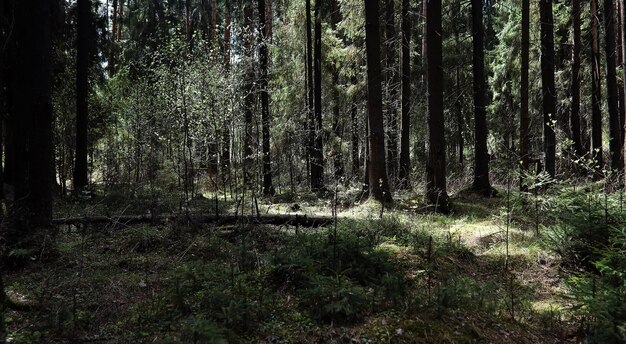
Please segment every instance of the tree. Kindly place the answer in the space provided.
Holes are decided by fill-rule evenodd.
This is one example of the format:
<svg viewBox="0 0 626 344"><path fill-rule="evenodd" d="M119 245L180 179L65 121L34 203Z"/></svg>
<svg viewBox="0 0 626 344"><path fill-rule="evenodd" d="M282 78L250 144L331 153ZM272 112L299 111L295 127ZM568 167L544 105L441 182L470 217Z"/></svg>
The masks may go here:
<svg viewBox="0 0 626 344"><path fill-rule="evenodd" d="M621 28L622 32L622 50L623 60L626 61L626 7L626 0L621 0L621 13L620 13L622 20L622 24ZM626 157L626 127L625 125L622 133L624 138L623 144L624 146L624 151L623 156ZM624 73L623 78L624 82L626 83L626 62L622 67L623 73ZM626 120L626 113L622 113L623 118L622 123ZM626 175L626 165L625 163L624 175ZM626 98L621 100L626 104ZM624 179L625 186L626 188L626 176Z"/></svg>
<svg viewBox="0 0 626 344"><path fill-rule="evenodd" d="M316 190L320 182L319 170L313 166L313 159L315 148L315 135L314 98L313 73L313 53L311 13L311 0L306 0L305 6L306 26L306 71L307 97L307 126L308 124L307 150L308 166L310 170L310 176L311 190Z"/></svg>
<svg viewBox="0 0 626 344"><path fill-rule="evenodd" d="M385 26L386 38L386 53L387 105L388 130L387 155L387 169L392 182L397 175L398 161L398 139L397 102L398 95L397 88L399 82L398 77L397 66L395 15L395 0L386 0Z"/></svg>
<svg viewBox="0 0 626 344"><path fill-rule="evenodd" d="M311 189L314 191L320 191L324 189L324 167L323 144L322 109L321 98L321 86L322 82L321 69L322 64L321 47L321 36L322 32L321 27L321 0L316 0L314 10L314 15L315 19L314 26L314 54L313 61L314 71L313 75L314 105L314 118L313 129L314 131L313 146L311 161Z"/></svg>
<svg viewBox="0 0 626 344"><path fill-rule="evenodd" d="M603 164L602 143L602 136L601 89L600 52L600 47L598 35L599 25L599 15L597 6L597 0L590 0L591 25L590 36L591 47L592 91L592 121L591 119L592 131L591 137L592 145L592 156L594 160L594 164L597 169L601 168Z"/></svg>
<svg viewBox="0 0 626 344"><path fill-rule="evenodd" d="M265 0L258 0L260 42L259 51L261 74L260 80L261 96L262 120L262 135L263 187L263 194L267 196L272 196L275 192L272 182L271 160L270 149L270 119L269 102L268 79L268 50L267 46L268 32L268 27L266 24L266 19L272 20L266 16Z"/></svg>
<svg viewBox="0 0 626 344"><path fill-rule="evenodd" d="M580 106L580 73L579 75L581 61L580 60L581 38L581 19L580 10L581 12L580 0L572 0L572 22L573 34L571 78L571 97L570 122L570 129L572 133L572 138L574 145L574 153L578 156L584 156L585 154L582 142L581 131Z"/></svg>
<svg viewBox="0 0 626 344"><path fill-rule="evenodd" d="M529 166L530 128L529 107L529 54L530 12L530 0L522 0L521 46L521 70L520 93L520 148L521 166L522 174L528 172ZM520 190L526 190L527 188L522 177Z"/></svg>
<svg viewBox="0 0 626 344"><path fill-rule="evenodd" d="M425 0L426 36L425 44L427 71L427 100L428 106L427 113L428 137L426 171L426 196L428 201L435 206L438 211L448 214L450 206L446 183L446 160L443 95L443 90L442 39L442 7L441 0Z"/></svg>
<svg viewBox="0 0 626 344"><path fill-rule="evenodd" d="M88 149L88 120L89 116L88 109L89 79L90 51L90 46L91 0L77 0L77 29L76 52L77 56L76 61L76 138L75 159L73 180L74 190L77 192L82 191L88 184L88 167L87 163Z"/></svg>
<svg viewBox="0 0 626 344"><path fill-rule="evenodd" d="M402 46L401 50L402 56L401 70L402 76L401 124L400 163L399 173L400 185L403 188L408 188L410 184L409 178L410 170L410 122L411 100L411 68L410 53L411 31L412 31L410 13L409 0L402 0L402 22L401 26L402 32Z"/></svg>
<svg viewBox="0 0 626 344"><path fill-rule="evenodd" d="M254 82L254 71L250 62L246 67L244 86L244 135L244 182L249 188L252 184L252 167L254 162L253 149L253 114L254 96L253 92ZM246 57L251 60L254 58L253 50L252 25L252 17L253 13L251 0L247 0L244 5L244 28L243 33L244 37Z"/></svg>
<svg viewBox="0 0 626 344"><path fill-rule="evenodd" d="M50 225L52 217L52 190L54 170L52 129L51 74L51 2L42 0L33 1L15 1L15 45L16 49L15 72L20 77L14 79L14 89L12 102L14 119L11 129L14 133L14 148L16 153L15 170L15 194L9 220L9 229L4 238L8 247L37 248L42 244L44 236L39 234Z"/></svg>
<svg viewBox="0 0 626 344"><path fill-rule="evenodd" d="M380 34L378 2L364 0L365 6L365 16L367 75L367 87L368 97L367 101L369 132L369 145L370 149L369 162L369 190L370 196L379 201L386 203L392 202L392 198L387 177L385 153L385 145L382 104L382 76L380 58Z"/></svg>
<svg viewBox="0 0 626 344"><path fill-rule="evenodd" d="M621 121L618 104L618 91L616 73L616 55L615 22L613 0L604 0L604 7L605 48L607 75L606 73L607 82L607 100L609 116L609 147L611 158L611 168L620 172L623 168L623 151L622 132L623 128L620 127Z"/></svg>
<svg viewBox="0 0 626 344"><path fill-rule="evenodd" d="M541 52L542 103L543 111L544 144L545 164L544 169L551 177L555 177L556 171L555 161L556 155L556 140L554 128L555 124L554 120L556 115L556 96L555 73L553 21L552 0L540 0L540 4Z"/></svg>
<svg viewBox="0 0 626 344"><path fill-rule="evenodd" d="M473 78L475 129L475 163L473 189L482 194L488 196L492 194L492 190L489 178L489 157L487 147L487 139L488 133L486 113L487 99L487 92L484 67L484 30L482 20L482 16L483 0L472 0L472 24L473 46Z"/></svg>

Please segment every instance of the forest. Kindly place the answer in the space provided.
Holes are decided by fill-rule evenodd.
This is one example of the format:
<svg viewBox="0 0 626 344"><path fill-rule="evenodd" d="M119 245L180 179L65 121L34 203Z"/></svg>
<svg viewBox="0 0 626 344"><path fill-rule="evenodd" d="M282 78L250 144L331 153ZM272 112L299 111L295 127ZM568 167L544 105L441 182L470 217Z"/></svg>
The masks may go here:
<svg viewBox="0 0 626 344"><path fill-rule="evenodd" d="M626 0L0 0L0 343L624 343L626 339L626 142Z"/></svg>

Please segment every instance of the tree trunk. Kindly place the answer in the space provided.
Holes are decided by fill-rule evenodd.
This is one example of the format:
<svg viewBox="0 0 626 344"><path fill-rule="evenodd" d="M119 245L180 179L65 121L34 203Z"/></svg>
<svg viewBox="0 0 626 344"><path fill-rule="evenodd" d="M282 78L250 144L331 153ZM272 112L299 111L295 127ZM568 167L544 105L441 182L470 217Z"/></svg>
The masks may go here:
<svg viewBox="0 0 626 344"><path fill-rule="evenodd" d="M399 82L396 67L397 63L395 17L395 8L394 4L395 0L386 0L386 17L385 21L386 41L386 67L387 89L387 119L388 125L387 129L389 141L387 144L387 170L391 181L394 182L397 175L398 161L398 125L397 116L398 94L397 89Z"/></svg>
<svg viewBox="0 0 626 344"><path fill-rule="evenodd" d="M581 23L580 10L581 12L580 0L572 0L572 14L573 36L571 78L571 98L572 100L570 114L570 123L575 154L579 157L583 156L586 154L583 147L581 135L580 100L580 74L579 76L580 66L581 32Z"/></svg>
<svg viewBox="0 0 626 344"><path fill-rule="evenodd" d="M231 42L231 24L230 3L228 0L225 4L224 22L223 59L224 68L227 75L230 71L231 47L230 40ZM230 164L230 140L231 142L230 133L230 114L225 113L222 131L222 148L221 165L224 170L225 171L229 170Z"/></svg>
<svg viewBox="0 0 626 344"><path fill-rule="evenodd" d="M473 43L473 80L475 128L475 162L473 188L476 191L487 196L491 195L492 191L489 178L489 160L487 144L488 131L486 114L487 98L487 92L484 67L484 32L482 20L482 16L483 0L472 0L472 21Z"/></svg>
<svg viewBox="0 0 626 344"><path fill-rule="evenodd" d="M602 116L601 109L602 101L601 90L600 47L598 34L600 18L599 17L597 0L591 0L590 4L591 24L591 49L592 57L591 62L592 74L592 133L591 137L592 145L592 153L595 163L595 167L599 172L603 165L602 138Z"/></svg>
<svg viewBox="0 0 626 344"><path fill-rule="evenodd" d="M521 66L520 97L520 136L519 141L521 165L520 191L528 191L528 186L524 179L524 174L529 172L530 127L529 106L529 53L530 41L529 37L530 31L530 0L522 0L521 46Z"/></svg>
<svg viewBox="0 0 626 344"><path fill-rule="evenodd" d="M370 196L379 201L387 203L392 202L392 198L389 187L386 170L385 151L385 145L382 104L382 76L380 58L380 40L379 11L377 2L364 0L365 8L366 22L365 26L366 36L367 80L367 86L368 96L367 100L368 108L368 120L370 129L369 142L370 152L369 175L369 186Z"/></svg>
<svg viewBox="0 0 626 344"><path fill-rule="evenodd" d="M309 164L311 189L315 190L316 186L319 182L313 179L317 177L318 170L314 170L313 165L315 146L315 129L314 106L314 97L313 74L313 58L311 18L311 0L306 0L306 36L306 69L307 91L307 124L308 128L307 143L307 158Z"/></svg>
<svg viewBox="0 0 626 344"><path fill-rule="evenodd" d="M211 11L210 30L209 39L211 43L215 40L217 29L216 31L217 25L217 1L215 0L211 0ZM230 1L226 1L227 4Z"/></svg>
<svg viewBox="0 0 626 344"><path fill-rule="evenodd" d="M622 25L621 29L622 39L622 50L623 60L626 60L626 0L622 0L620 4L621 4L621 19ZM623 125L622 130L624 150L623 154L626 158L626 125ZM623 80L626 85L626 63L622 66L623 70ZM622 113L622 123L624 124L626 117L626 113ZM624 103L626 109L626 95L625 98L621 99ZM626 175L626 165L623 173ZM626 176L624 179L625 186L626 188Z"/></svg>
<svg viewBox="0 0 626 344"><path fill-rule="evenodd" d="M15 6L16 61L15 72L20 77L16 80L13 105L14 113L19 120L14 128L17 146L15 148L20 155L16 163L15 201L11 212L10 227L4 238L9 247L22 246L37 247L45 238L37 232L49 226L52 218L52 191L54 170L52 129L51 76L51 32L50 28L51 12L51 2L42 0L32 1L16 1Z"/></svg>
<svg viewBox="0 0 626 344"><path fill-rule="evenodd" d="M74 192L81 192L88 184L88 166L87 162L88 148L88 116L89 77L90 53L90 46L91 0L78 0L77 5L77 35L76 46L77 50L76 69L76 140L74 172L73 180Z"/></svg>
<svg viewBox="0 0 626 344"><path fill-rule="evenodd" d="M425 44L427 71L427 96L428 108L427 112L428 130L428 139L426 173L426 196L428 201L435 206L438 211L448 213L450 209L449 198L447 193L446 178L446 154L443 103L443 83L444 75L443 71L442 44L442 5L441 0L425 0L426 36Z"/></svg>
<svg viewBox="0 0 626 344"><path fill-rule="evenodd" d="M609 147L611 158L611 170L622 172L623 169L623 151L622 132L623 128L620 127L621 117L619 113L618 100L618 94L616 72L615 22L613 0L604 0L604 7L605 45L606 62L607 74L606 73L607 83L607 99L609 115Z"/></svg>
<svg viewBox="0 0 626 344"><path fill-rule="evenodd" d="M333 146L333 155L334 175L337 180L344 176L344 167L342 145L343 141L344 123L344 118L341 114L341 94L339 90L340 80L340 76L339 72L340 66L332 66L333 94L333 131L334 135ZM341 20L341 14L337 0L332 1L331 28L336 31L337 29L337 25Z"/></svg>
<svg viewBox="0 0 626 344"><path fill-rule="evenodd" d="M268 28L265 21L272 18L266 18L265 0L258 0L260 43L259 52L261 72L260 83L261 92L262 134L263 188L263 195L268 196L274 195L275 191L272 182L271 160L270 147L270 116L269 105L270 99L268 87L268 55L267 40L269 39L268 32Z"/></svg>
<svg viewBox="0 0 626 344"><path fill-rule="evenodd" d="M617 64L618 67L623 68L624 64L624 59L622 43L623 39L622 34L622 13L620 1L616 1L615 13L615 17L617 21L617 25L616 32L617 33L616 40ZM620 141L623 145L624 139L624 133L623 129L625 128L626 112L626 105L624 102L625 96L624 85L624 80L620 80L620 76L618 74L617 78L618 86L618 112L620 119L620 124L619 128L621 128L620 132L621 136Z"/></svg>
<svg viewBox="0 0 626 344"><path fill-rule="evenodd" d="M316 0L314 10L315 23L314 28L314 78L313 82L314 94L314 144L311 162L311 179L313 191L320 191L324 189L324 175L323 138L321 91L322 78L321 73L321 36L322 32L321 27L321 0Z"/></svg>
<svg viewBox="0 0 626 344"><path fill-rule="evenodd" d="M544 169L551 177L555 177L556 171L555 161L556 155L555 133L554 128L556 124L556 98L555 75L554 43L553 22L552 0L540 0L541 54L542 99L543 109L544 148L545 160Z"/></svg>
<svg viewBox="0 0 626 344"><path fill-rule="evenodd" d="M253 183L253 167L254 163L253 144L253 116L254 96L253 92L254 72L252 65L252 59L254 58L253 47L252 15L253 15L251 0L246 0L244 7L244 29L243 33L244 37L246 57L250 60L246 67L244 89L244 103L245 107L244 114L244 182L247 187L251 187Z"/></svg>
<svg viewBox="0 0 626 344"><path fill-rule="evenodd" d="M399 178L401 188L408 189L410 186L410 137L410 123L411 101L411 80L410 51L411 33L410 0L402 0L402 22L401 26L402 32L402 46L401 50L402 56L401 70L402 74L401 127L400 159Z"/></svg>

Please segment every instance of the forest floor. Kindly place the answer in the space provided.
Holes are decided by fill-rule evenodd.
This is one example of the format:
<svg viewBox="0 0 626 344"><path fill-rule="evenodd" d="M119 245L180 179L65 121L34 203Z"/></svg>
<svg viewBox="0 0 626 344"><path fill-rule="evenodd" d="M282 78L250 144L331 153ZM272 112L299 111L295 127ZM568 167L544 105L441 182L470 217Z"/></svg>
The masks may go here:
<svg viewBox="0 0 626 344"><path fill-rule="evenodd" d="M467 193L454 196L455 212L447 217L427 212L416 194L397 195L394 209L383 209L375 202L360 203L353 193L343 192L337 196L337 224L326 228L312 229L283 226L223 226L174 223L128 226L120 223L87 227L60 226L56 241L57 251L49 257L34 257L32 264L5 277L8 293L15 299L37 302L38 309L23 313L11 311L5 315L11 343L43 342L160 343L172 342L225 343L542 343L577 342L577 329L568 311L566 274L560 267L559 258L545 247L535 228L537 218L517 210L504 195L486 200ZM321 200L312 195L259 199L260 213L333 214L334 199ZM134 203L94 198L85 202L57 204L57 216L114 212L138 213L149 206L139 200ZM211 194L193 204L195 212L216 208ZM234 201L219 202L220 212L234 212ZM507 213L511 219L508 231L508 272L505 268L507 245Z"/></svg>

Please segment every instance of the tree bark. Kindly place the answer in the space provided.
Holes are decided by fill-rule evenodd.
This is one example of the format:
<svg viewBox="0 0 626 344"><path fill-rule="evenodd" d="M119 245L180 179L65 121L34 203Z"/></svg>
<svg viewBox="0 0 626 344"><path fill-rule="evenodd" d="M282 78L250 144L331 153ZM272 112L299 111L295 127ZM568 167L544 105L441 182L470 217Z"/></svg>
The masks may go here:
<svg viewBox="0 0 626 344"><path fill-rule="evenodd" d="M487 92L484 65L484 30L482 20L483 0L472 0L472 16L473 50L473 78L475 129L475 142L474 146L475 152L475 162L473 188L476 191L487 196L492 195L492 190L489 178L489 158L487 144L488 131L486 114L487 100Z"/></svg>
<svg viewBox="0 0 626 344"><path fill-rule="evenodd" d="M225 1L224 26L223 49L223 59L224 69L227 75L230 71L231 49L231 14L230 1ZM230 134L230 115L225 112L222 133L222 148L221 165L224 170L225 171L229 170L231 161L230 142L231 141Z"/></svg>
<svg viewBox="0 0 626 344"><path fill-rule="evenodd" d="M52 130L51 77L51 2L42 0L15 1L15 19L16 51L15 72L20 78L15 80L15 88L13 104L13 112L18 120L13 128L15 136L15 150L19 153L15 168L16 176L14 202L9 220L10 226L4 238L8 247L38 247L45 237L37 233L50 225L52 217L52 191L54 171Z"/></svg>
<svg viewBox="0 0 626 344"><path fill-rule="evenodd" d="M398 122L397 117L398 97L397 88L399 84L397 66L396 38L395 19L395 0L386 0L386 15L385 20L386 42L386 67L387 89L387 119L388 124L387 131L389 140L387 144L387 169L390 180L394 182L397 175L398 163Z"/></svg>
<svg viewBox="0 0 626 344"><path fill-rule="evenodd" d="M556 155L555 131L554 131L556 116L556 98L555 75L554 42L552 0L540 0L541 54L542 100L543 108L544 150L545 158L544 169L551 177L555 177L556 171L556 167L555 163Z"/></svg>
<svg viewBox="0 0 626 344"><path fill-rule="evenodd" d="M450 205L446 183L446 154L443 103L443 82L444 76L443 69L442 46L442 5L441 0L425 0L426 36L425 43L427 71L427 96L428 108L427 112L428 136L426 173L426 196L428 201L436 206L436 210L445 213L449 213Z"/></svg>
<svg viewBox="0 0 626 344"><path fill-rule="evenodd" d="M307 91L307 124L308 128L307 143L307 153L309 165L311 189L314 190L319 182L313 178L317 178L318 170L314 171L313 164L315 147L315 128L314 105L313 67L313 51L312 34L311 11L311 0L306 0L305 6L306 16L306 69Z"/></svg>
<svg viewBox="0 0 626 344"><path fill-rule="evenodd" d="M252 17L253 13L251 0L247 0L244 5L244 28L243 32L245 45L245 55L250 60L246 67L244 89L244 102L245 106L244 115L244 182L247 187L251 187L253 183L253 167L254 163L253 144L253 116L254 96L253 92L254 72L252 65L252 60L254 59L253 46Z"/></svg>
<svg viewBox="0 0 626 344"><path fill-rule="evenodd" d="M622 32L621 31L622 37L622 50L623 60L626 60L626 0L622 0L620 4L621 4L621 20L622 24L621 28ZM623 125L622 130L624 150L623 154L626 158L626 126L624 123L626 120L626 113L622 113L622 123ZM626 63L622 65L623 71L623 81L626 85ZM620 99L624 102L626 109L626 94L624 99ZM624 185L626 188L626 177L624 177ZM624 171L624 175L626 175L626 165Z"/></svg>
<svg viewBox="0 0 626 344"><path fill-rule="evenodd" d="M570 126L572 134L572 138L574 145L574 151L577 157L581 157L586 154L582 143L581 132L580 103L580 73L579 75L581 61L580 60L581 38L581 8L580 0L572 0L572 18L573 34L572 57L572 69L571 82L571 94L572 100L570 112Z"/></svg>
<svg viewBox="0 0 626 344"><path fill-rule="evenodd" d="M592 56L591 60L592 76L592 133L591 137L592 145L592 154L595 164L595 168L599 171L603 165L602 138L602 116L601 109L602 101L601 90L602 84L601 80L600 57L600 46L598 34L600 18L599 17L597 0L590 0L591 29L590 31L591 37L591 52Z"/></svg>
<svg viewBox="0 0 626 344"><path fill-rule="evenodd" d="M606 73L607 83L607 98L609 117L609 147L611 158L611 170L622 172L623 169L623 151L622 132L623 128L620 127L621 117L619 113L618 100L618 93L616 73L616 54L615 21L613 0L604 0L605 50L607 74Z"/></svg>
<svg viewBox="0 0 626 344"><path fill-rule="evenodd" d="M402 22L401 26L402 32L402 61L401 65L402 79L401 122L400 159L399 178L401 188L408 189L410 186L410 171L411 167L410 160L410 123L411 101L411 80L410 51L411 33L412 29L411 25L410 8L409 0L402 0Z"/></svg>
<svg viewBox="0 0 626 344"><path fill-rule="evenodd" d="M265 0L258 0L260 42L259 51L261 74L260 81L261 95L262 129L262 156L263 188L263 195L268 196L274 195L275 191L272 182L270 143L270 114L269 105L270 99L268 87L268 50L267 45L268 35L268 28L266 24L267 19L272 20L266 16Z"/></svg>
<svg viewBox="0 0 626 344"><path fill-rule="evenodd" d="M384 127L383 122L382 99L382 75L380 59L380 32L378 3L375 1L370 1L364 0L366 21L365 25L366 37L366 55L367 63L368 119L370 132L369 139L370 154L369 157L369 192L371 197L381 202L387 203L392 202L392 198L389 187L386 170Z"/></svg>
<svg viewBox="0 0 626 344"><path fill-rule="evenodd" d="M316 0L314 10L315 23L314 24L314 72L313 76L314 100L314 136L313 143L314 143L311 162L311 179L313 191L320 191L324 189L324 168L323 145L322 107L321 100L321 86L322 82L321 69L321 36L322 32L321 27L321 0Z"/></svg>
<svg viewBox="0 0 626 344"><path fill-rule="evenodd" d="M79 192L88 186L88 166L87 162L88 150L88 120L89 116L88 109L89 83L90 48L91 0L77 0L77 34L76 47L77 51L76 68L76 136L75 158L73 184L75 192Z"/></svg>

